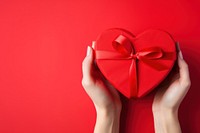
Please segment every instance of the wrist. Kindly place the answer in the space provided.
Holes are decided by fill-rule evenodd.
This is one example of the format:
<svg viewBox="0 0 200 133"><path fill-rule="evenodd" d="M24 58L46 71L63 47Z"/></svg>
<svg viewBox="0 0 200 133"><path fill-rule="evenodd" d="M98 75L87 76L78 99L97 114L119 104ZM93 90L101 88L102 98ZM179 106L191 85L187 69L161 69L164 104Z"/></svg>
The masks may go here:
<svg viewBox="0 0 200 133"><path fill-rule="evenodd" d="M155 106L152 108L152 110L153 114L157 114L164 115L162 114L174 115L178 115L178 108L170 108L172 107L168 108L170 107Z"/></svg>
<svg viewBox="0 0 200 133"><path fill-rule="evenodd" d="M167 123L174 120L174 119L178 119L178 111L171 109L162 109L164 110L159 110L153 111L153 117L157 119L158 120L160 121L158 122Z"/></svg>
<svg viewBox="0 0 200 133"><path fill-rule="evenodd" d="M94 133L118 133L119 131L120 116L120 112L122 111L115 110L108 108L96 108L97 115L95 128Z"/></svg>
<svg viewBox="0 0 200 133"><path fill-rule="evenodd" d="M120 104L112 104L108 106L98 106L94 104L95 106L95 107L97 114L112 115L120 115L122 107L122 105Z"/></svg>
<svg viewBox="0 0 200 133"><path fill-rule="evenodd" d="M121 108L117 108L113 107L105 108L95 107L96 109L97 116L101 116L105 118L114 119L112 118L120 117L121 112Z"/></svg>
<svg viewBox="0 0 200 133"><path fill-rule="evenodd" d="M155 133L172 133L170 132L177 133L181 133L181 131L178 118L178 110L170 109L162 109L158 110L154 110L153 112L154 124L155 129Z"/></svg>

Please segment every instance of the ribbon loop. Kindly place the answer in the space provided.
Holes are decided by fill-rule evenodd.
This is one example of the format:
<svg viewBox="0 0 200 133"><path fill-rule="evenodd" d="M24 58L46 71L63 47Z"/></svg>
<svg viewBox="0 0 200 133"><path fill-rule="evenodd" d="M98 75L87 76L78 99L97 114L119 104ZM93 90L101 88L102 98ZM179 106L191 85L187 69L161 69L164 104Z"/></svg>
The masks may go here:
<svg viewBox="0 0 200 133"><path fill-rule="evenodd" d="M122 35L119 35L112 43L113 48L117 51L122 54L131 54L133 51L133 49L131 41L128 39L126 39L128 38Z"/></svg>

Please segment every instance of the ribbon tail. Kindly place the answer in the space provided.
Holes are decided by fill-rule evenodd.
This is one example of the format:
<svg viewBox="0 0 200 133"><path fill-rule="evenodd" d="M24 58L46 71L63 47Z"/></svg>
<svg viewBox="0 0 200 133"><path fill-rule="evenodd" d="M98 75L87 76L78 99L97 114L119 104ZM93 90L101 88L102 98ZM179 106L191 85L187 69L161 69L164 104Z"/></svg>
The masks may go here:
<svg viewBox="0 0 200 133"><path fill-rule="evenodd" d="M135 59L134 61L133 59L129 70L129 84L130 88L129 86L130 90L130 97L137 97L138 89L137 73L136 63Z"/></svg>

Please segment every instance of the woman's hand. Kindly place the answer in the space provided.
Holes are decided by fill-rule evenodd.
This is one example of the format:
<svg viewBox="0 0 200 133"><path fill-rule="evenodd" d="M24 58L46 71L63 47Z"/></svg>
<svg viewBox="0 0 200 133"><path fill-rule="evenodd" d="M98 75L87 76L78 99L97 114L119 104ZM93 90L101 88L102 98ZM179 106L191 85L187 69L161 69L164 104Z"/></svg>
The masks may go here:
<svg viewBox="0 0 200 133"><path fill-rule="evenodd" d="M160 88L154 98L152 109L154 117L154 121L155 131L157 133L179 133L182 131L181 130L178 119L178 109L182 101L187 93L189 89L191 84L190 79L189 73L188 66L183 57L182 53L179 49L178 58L179 73L175 75L174 76L172 80L168 85L162 86L162 88Z"/></svg>
<svg viewBox="0 0 200 133"><path fill-rule="evenodd" d="M82 84L86 92L93 102L97 112L97 118L95 128L95 133L115 133L119 132L119 121L121 110L121 101L118 93L109 83L103 76L100 72L96 66L94 62L94 53L93 48L89 47L88 45L87 51L87 55L83 61L82 66L83 77L82 80ZM93 42L93 47L95 47L95 42Z"/></svg>

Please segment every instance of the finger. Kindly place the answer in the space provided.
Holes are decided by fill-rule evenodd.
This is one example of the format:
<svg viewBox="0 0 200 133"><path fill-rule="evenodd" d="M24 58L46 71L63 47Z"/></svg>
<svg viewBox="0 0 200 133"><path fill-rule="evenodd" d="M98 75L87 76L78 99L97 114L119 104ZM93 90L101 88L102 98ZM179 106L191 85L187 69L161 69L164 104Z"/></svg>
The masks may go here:
<svg viewBox="0 0 200 133"><path fill-rule="evenodd" d="M179 80L181 84L185 84L190 82L189 71L188 66L184 59L183 60L183 56L181 51L180 49L178 56L178 63L179 67L180 79Z"/></svg>
<svg viewBox="0 0 200 133"><path fill-rule="evenodd" d="M96 47L96 41L92 41L92 48L95 49Z"/></svg>
<svg viewBox="0 0 200 133"><path fill-rule="evenodd" d="M82 67L83 79L86 81L91 81L92 79L92 75L93 61L93 50L89 45L87 48L87 54L82 63Z"/></svg>
<svg viewBox="0 0 200 133"><path fill-rule="evenodd" d="M97 65L95 59L93 63L94 63L94 69L100 73L98 74L102 77L101 73ZM96 50L96 41L92 41L92 49L95 50ZM93 58L95 58L96 54L95 56L95 52L93 52Z"/></svg>

